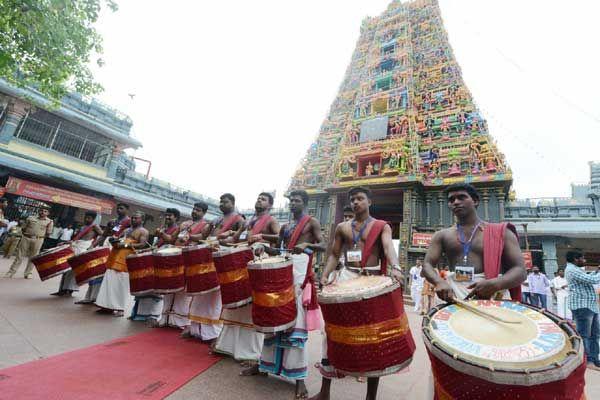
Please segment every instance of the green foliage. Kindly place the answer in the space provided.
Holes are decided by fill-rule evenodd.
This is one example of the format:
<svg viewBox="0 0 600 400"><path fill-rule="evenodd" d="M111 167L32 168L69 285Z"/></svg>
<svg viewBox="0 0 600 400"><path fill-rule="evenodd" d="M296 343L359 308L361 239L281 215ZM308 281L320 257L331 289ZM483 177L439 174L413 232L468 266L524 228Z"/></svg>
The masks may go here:
<svg viewBox="0 0 600 400"><path fill-rule="evenodd" d="M93 94L102 90L101 86L93 80L92 74L88 66L92 54L102 54L102 40L93 25L97 21L102 5L116 12L117 4L111 0L0 0L0 76L20 86L33 86L50 98L59 99L68 91L74 90L84 94ZM102 60L98 59L97 63L101 66Z"/></svg>

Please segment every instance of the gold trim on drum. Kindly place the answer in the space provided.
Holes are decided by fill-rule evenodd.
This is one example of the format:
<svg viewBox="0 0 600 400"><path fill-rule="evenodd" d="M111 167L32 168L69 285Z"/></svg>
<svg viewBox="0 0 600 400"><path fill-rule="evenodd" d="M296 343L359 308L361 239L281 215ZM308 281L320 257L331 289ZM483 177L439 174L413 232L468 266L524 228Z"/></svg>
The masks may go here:
<svg viewBox="0 0 600 400"><path fill-rule="evenodd" d="M403 335L409 331L409 327L407 315L403 314L402 316L374 324L346 327L335 325L328 322L325 327L327 339L335 342L350 345L363 345L378 344L394 338L398 336Z"/></svg>
<svg viewBox="0 0 600 400"><path fill-rule="evenodd" d="M253 299L253 303L259 306L266 307L280 307L285 305L289 303L295 299L295 291L293 286L291 286L283 291L275 292L263 292L253 291L252 294Z"/></svg>
<svg viewBox="0 0 600 400"><path fill-rule="evenodd" d="M150 268L135 271L129 272L129 275L130 279L140 279L155 275L154 269L152 267L148 267Z"/></svg>
<svg viewBox="0 0 600 400"><path fill-rule="evenodd" d="M245 279L249 279L249 275L246 268L241 268L233 271L223 272L218 274L218 279L221 285L233 283Z"/></svg>
<svg viewBox="0 0 600 400"><path fill-rule="evenodd" d="M73 254L70 255L61 257L61 258L54 260L50 261L37 265L37 270L39 271L43 271L60 265L65 263L74 256L73 255Z"/></svg>
<svg viewBox="0 0 600 400"><path fill-rule="evenodd" d="M186 268L186 276L191 276L200 275L208 273L216 272L216 267L215 269L214 263L211 262L209 263L194 264L187 267Z"/></svg>
<svg viewBox="0 0 600 400"><path fill-rule="evenodd" d="M83 270L90 268L92 268L105 263L108 259L108 255L107 256L96 259L97 260L92 260L86 263L81 265L74 268L74 274L78 274Z"/></svg>
<svg viewBox="0 0 600 400"><path fill-rule="evenodd" d="M157 268L155 269L155 273L156 277L163 278L175 277L183 275L185 270L183 264L182 266L172 267L168 269L161 269Z"/></svg>

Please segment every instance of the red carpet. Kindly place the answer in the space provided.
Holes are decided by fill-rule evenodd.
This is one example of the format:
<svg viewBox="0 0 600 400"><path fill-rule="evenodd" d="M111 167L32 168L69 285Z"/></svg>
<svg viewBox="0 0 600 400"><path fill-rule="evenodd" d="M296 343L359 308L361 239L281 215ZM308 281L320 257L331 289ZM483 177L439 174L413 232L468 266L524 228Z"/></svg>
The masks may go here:
<svg viewBox="0 0 600 400"><path fill-rule="evenodd" d="M164 398L217 362L221 358L208 354L208 346L190 339L179 339L179 331L168 329L155 329L150 331L44 359L0 370L0 399L23 400L35 399L56 400L120 400L139 399L152 400Z"/></svg>

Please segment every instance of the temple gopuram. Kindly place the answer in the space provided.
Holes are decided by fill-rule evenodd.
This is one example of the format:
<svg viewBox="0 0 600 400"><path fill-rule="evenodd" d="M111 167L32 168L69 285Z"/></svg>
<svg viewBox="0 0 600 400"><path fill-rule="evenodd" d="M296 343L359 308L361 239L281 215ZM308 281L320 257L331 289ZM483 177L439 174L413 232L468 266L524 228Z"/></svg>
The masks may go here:
<svg viewBox="0 0 600 400"><path fill-rule="evenodd" d="M401 265L407 265L424 252L434 231L453 224L453 217L448 209L443 191L451 183L468 182L477 187L482 195L479 215L487 220L496 221L504 219L504 205L511 187L512 175L488 130L486 121L479 111L465 83L445 31L437 0L422 0L402 2L396 0L391 3L383 15L363 20L360 36L342 84L316 139L310 147L290 183L290 189L305 189L311 196L309 210L323 225L326 237L331 238L332 230L342 219L342 208L348 204L347 189L357 185L369 187L374 193L372 215L389 222L399 243Z"/></svg>

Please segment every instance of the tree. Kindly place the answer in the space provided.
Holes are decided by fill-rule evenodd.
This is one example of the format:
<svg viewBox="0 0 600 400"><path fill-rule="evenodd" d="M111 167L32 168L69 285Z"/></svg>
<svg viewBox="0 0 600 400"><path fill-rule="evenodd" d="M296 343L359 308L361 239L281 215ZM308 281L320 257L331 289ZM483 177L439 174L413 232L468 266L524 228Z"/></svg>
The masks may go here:
<svg viewBox="0 0 600 400"><path fill-rule="evenodd" d="M45 95L56 100L62 98L67 91L74 90L84 94L94 94L102 90L101 86L95 82L88 66L93 55L100 55L102 51L102 39L93 26L97 20L101 9L105 5L114 12L118 8L113 0L0 0L0 76L19 86L27 86L34 87ZM102 61L99 57L96 61L101 66Z"/></svg>

